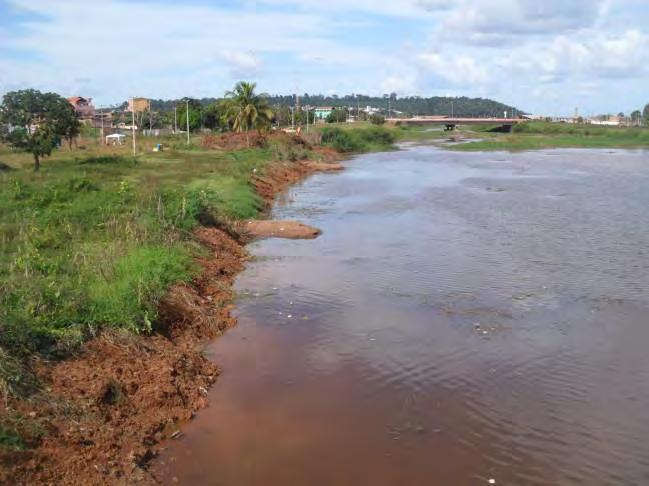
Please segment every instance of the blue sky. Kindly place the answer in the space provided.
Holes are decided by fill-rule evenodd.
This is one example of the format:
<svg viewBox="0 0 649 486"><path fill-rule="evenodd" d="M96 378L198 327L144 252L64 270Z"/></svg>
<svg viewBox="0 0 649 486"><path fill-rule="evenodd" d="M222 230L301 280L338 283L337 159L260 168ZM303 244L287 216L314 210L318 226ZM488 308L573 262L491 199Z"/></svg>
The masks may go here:
<svg viewBox="0 0 649 486"><path fill-rule="evenodd" d="M239 79L256 80L263 91L288 94L294 91L331 94L365 93L371 94L483 96L493 98L539 114L573 114L576 107L584 114L628 112L649 103L649 0L232 0L220 1L198 0L0 0L0 92L29 87L61 93L94 97L98 105L116 104L133 95L160 98L219 96Z"/></svg>

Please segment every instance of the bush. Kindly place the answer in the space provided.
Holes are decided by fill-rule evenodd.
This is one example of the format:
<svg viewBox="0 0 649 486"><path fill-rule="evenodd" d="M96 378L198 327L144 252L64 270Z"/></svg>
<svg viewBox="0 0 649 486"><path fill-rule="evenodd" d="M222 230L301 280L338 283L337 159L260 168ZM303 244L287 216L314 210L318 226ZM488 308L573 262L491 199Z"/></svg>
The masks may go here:
<svg viewBox="0 0 649 486"><path fill-rule="evenodd" d="M365 142L372 144L391 145L395 142L395 138L392 132L382 127L375 126L369 128L358 131L360 138Z"/></svg>
<svg viewBox="0 0 649 486"><path fill-rule="evenodd" d="M359 151L365 147L360 140L352 134L352 132L335 127L330 129L329 127L322 130L322 144L330 146L339 152L345 153Z"/></svg>
<svg viewBox="0 0 649 486"><path fill-rule="evenodd" d="M331 113L327 116L326 121L328 123L343 123L347 120L348 114L346 109L342 108L334 108Z"/></svg>
<svg viewBox="0 0 649 486"><path fill-rule="evenodd" d="M382 127L374 126L363 129L352 129L346 130L338 127L330 128L329 127L322 130L322 144L327 145L342 153L357 152L365 151L373 149L385 148L392 145L395 141L395 137L391 131Z"/></svg>
<svg viewBox="0 0 649 486"><path fill-rule="evenodd" d="M374 125L381 125L385 124L385 117L381 115L377 114L372 114L369 119L370 122Z"/></svg>

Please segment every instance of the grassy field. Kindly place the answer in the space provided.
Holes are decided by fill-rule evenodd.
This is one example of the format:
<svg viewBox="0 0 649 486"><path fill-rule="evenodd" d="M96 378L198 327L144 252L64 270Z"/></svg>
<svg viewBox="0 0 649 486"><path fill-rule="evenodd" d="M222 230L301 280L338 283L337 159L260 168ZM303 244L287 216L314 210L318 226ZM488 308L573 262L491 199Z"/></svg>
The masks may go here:
<svg viewBox="0 0 649 486"><path fill-rule="evenodd" d="M268 162L284 157L286 150L273 146L228 152L194 149L176 150L154 153L148 150L155 141L142 140L143 152L133 159L129 147L100 147L90 143L80 150L61 149L45 162L40 173L32 172L30 156L0 148L0 162L5 164L0 174L0 320L2 327L0 346L19 354L34 352L63 353L76 346L100 327L111 326L125 327L137 332L148 331L155 320L157 301L172 283L190 279L194 271L192 256L201 251L188 235L202 220L226 220L256 217L261 209L261 202L249 183L252 171L262 171Z"/></svg>
<svg viewBox="0 0 649 486"><path fill-rule="evenodd" d="M121 328L137 333L148 333L156 323L158 302L173 283L191 280L197 271L193 260L204 250L192 237L192 230L201 224L213 224L258 217L264 205L250 183L253 174L261 174L271 162L311 158L317 160L318 154L299 144L290 143L280 137L271 137L264 147L235 150L203 149L197 137L188 145L182 137L163 139L138 139L139 154L133 158L130 145L115 147L102 146L97 139L82 139L77 148L63 147L44 160L41 171L34 173L31 156L0 145L0 397L18 393L25 376L20 374L20 362L36 354L48 357L63 357L104 328ZM351 131L333 130L323 143L343 152L359 152L391 148L394 139L388 131L377 127L362 127ZM153 153L153 145L162 141L166 151Z"/></svg>
<svg viewBox="0 0 649 486"><path fill-rule="evenodd" d="M484 129L475 131L484 140L455 145L449 148L453 150L474 151L497 150L507 150L516 151L555 148L649 148L649 129L632 127L608 127L588 125L579 125L537 122L528 122L514 127L514 131L510 134L490 133Z"/></svg>

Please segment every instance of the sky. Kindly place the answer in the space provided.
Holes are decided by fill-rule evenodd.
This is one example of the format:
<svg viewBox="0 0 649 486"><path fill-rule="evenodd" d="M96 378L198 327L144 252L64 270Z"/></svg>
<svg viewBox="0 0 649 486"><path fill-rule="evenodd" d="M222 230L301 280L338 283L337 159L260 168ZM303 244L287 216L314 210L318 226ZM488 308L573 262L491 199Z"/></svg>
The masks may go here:
<svg viewBox="0 0 649 486"><path fill-rule="evenodd" d="M380 95L393 92L401 96L477 96L495 99L535 114L556 115L615 113L641 109L649 100L649 0L156 0L0 0L0 94L11 90L31 88L94 98L96 106L117 104L134 95L154 98L219 97L239 80L256 80L261 91L276 94L300 93Z"/></svg>

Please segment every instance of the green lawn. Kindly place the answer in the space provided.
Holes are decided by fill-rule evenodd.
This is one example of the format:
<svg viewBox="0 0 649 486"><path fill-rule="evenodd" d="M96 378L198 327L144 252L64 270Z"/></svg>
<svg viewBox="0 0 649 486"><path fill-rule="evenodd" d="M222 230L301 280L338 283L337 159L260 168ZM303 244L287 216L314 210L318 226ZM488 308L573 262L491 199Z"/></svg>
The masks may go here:
<svg viewBox="0 0 649 486"><path fill-rule="evenodd" d="M514 127L513 133L507 134L489 133L482 130L475 133L485 139L456 145L448 147L453 150L470 151L501 150L509 150L516 151L555 148L649 148L649 128L623 127L610 127L539 122L529 122Z"/></svg>
<svg viewBox="0 0 649 486"><path fill-rule="evenodd" d="M249 183L251 175L288 151L273 146L229 152L210 150L171 150L160 153L145 152L133 158L128 147L107 148L94 146L92 140L84 150L61 149L45 162L40 172L32 172L30 156L0 147L0 162L6 164L0 174L0 347L19 355L34 352L65 353L102 327L124 327L137 332L148 331L155 319L158 300L172 283L190 279L195 271L192 258L202 250L187 234L204 219L232 220L257 216L263 204ZM143 148L150 148L154 142L143 140Z"/></svg>

